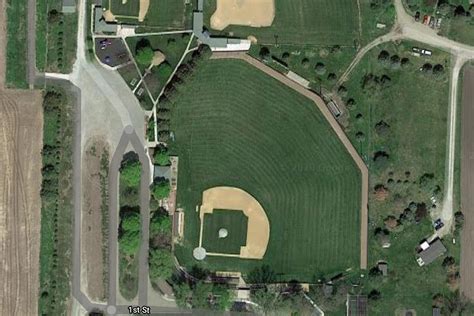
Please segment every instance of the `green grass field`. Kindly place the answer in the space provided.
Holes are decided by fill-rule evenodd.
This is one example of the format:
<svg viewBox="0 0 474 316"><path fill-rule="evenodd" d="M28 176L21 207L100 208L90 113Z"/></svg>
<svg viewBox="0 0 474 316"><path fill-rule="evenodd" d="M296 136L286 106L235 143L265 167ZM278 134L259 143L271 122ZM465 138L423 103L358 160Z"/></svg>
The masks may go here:
<svg viewBox="0 0 474 316"><path fill-rule="evenodd" d="M60 13L62 9L62 0L46 0L44 1L38 1L36 5L37 12L36 31L36 64L39 71L70 73L76 57L77 37L76 39L77 29L77 21L78 17L77 13L69 14L64 14ZM57 11L55 18L50 14L53 10Z"/></svg>
<svg viewBox="0 0 474 316"><path fill-rule="evenodd" d="M378 260L386 260L389 265L389 276L382 281L382 277L369 277L364 284L364 292L369 293L373 288L381 292L381 298L369 304L371 315L387 315L406 308L414 308L418 315L430 315L434 296L437 292L448 296L450 292L446 285L447 275L446 269L441 266L442 258L428 266L421 268L415 262L415 248L420 241L434 233L429 214L417 224L410 220L405 221L394 231L390 232L391 247L384 250L374 232L378 228L385 228L384 219L390 215L399 218L400 214L406 210L412 202L418 204L425 203L429 209L432 205L430 198L433 194L433 187L437 185L443 189L445 169L450 61L450 55L435 49L431 58L415 57L410 54L412 46L425 47L417 43L403 42L399 45L391 44L381 45L368 53L354 71L345 85L348 91L345 100L353 98L356 104L349 108L349 124L346 132L367 163L370 175L369 226L369 269L375 266ZM378 54L384 49L392 56L396 55L402 58L410 58L407 67L393 67L390 63L381 63L378 59ZM439 64L444 66L444 71L436 75L429 73L422 73L419 69L424 63ZM448 249L448 255L455 257L458 263L459 243L451 244L452 236L447 236L443 242ZM380 77L384 75L390 78L386 86L373 87L367 79L370 74ZM388 191L388 197L378 201L373 193L375 185L384 185ZM385 151L389 156L386 161L374 161L374 154L378 151ZM423 174L433 174L433 180L426 186L421 185ZM387 123L388 127L380 128L380 121ZM438 200L442 199L442 190L437 195Z"/></svg>
<svg viewBox="0 0 474 316"><path fill-rule="evenodd" d="M6 86L14 88L25 88L28 86L27 81L27 11L27 0L8 0L6 5L7 29L7 39L8 43L6 46Z"/></svg>
<svg viewBox="0 0 474 316"><path fill-rule="evenodd" d="M203 233L203 241L202 246L205 248L207 252L213 252L231 254L240 254L240 247L246 245L247 227L248 219L242 211L228 210L214 210L212 214L205 214L204 218ZM221 228L228 230L228 236L224 238L219 238L218 233Z"/></svg>
<svg viewBox="0 0 474 316"><path fill-rule="evenodd" d="M38 315L62 315L67 314L68 302L70 295L72 240L73 229L72 224L72 163L71 159L72 154L73 112L72 104L68 98L65 91L58 87L48 86L44 103L44 118L42 162L43 166L42 173L43 179L41 193L41 237L39 263L40 268L39 279L39 292Z"/></svg>
<svg viewBox="0 0 474 316"><path fill-rule="evenodd" d="M138 18L139 11L140 5L139 6L139 1L127 1L124 5L122 1L123 0L105 0L102 2L106 4L103 5L108 9L112 11L112 12L115 16L134 17Z"/></svg>
<svg viewBox="0 0 474 316"><path fill-rule="evenodd" d="M275 1L275 18L271 27L257 28L253 28L237 26L229 26L223 31L231 32L236 36L246 37L250 35L256 36L260 43L267 44L273 44L277 42L281 44L298 44L331 45L335 44L342 45L354 45L354 39L359 39L358 9L355 1L337 0L292 0L290 1ZM204 12L205 16L205 23L210 26L210 18L216 8L216 0L205 0Z"/></svg>
<svg viewBox="0 0 474 316"><path fill-rule="evenodd" d="M172 125L176 141L170 145L180 158L178 197L178 204L185 209L185 240L181 246L177 245L176 254L181 264L189 267L198 263L192 257L192 249L198 245L199 233L199 217L195 210L196 205L200 205L202 193L205 189L221 185L238 187L252 194L266 211L271 227L269 246L263 260L246 260L231 258L207 257L201 264L210 269L247 272L264 264L269 264L281 279L297 279L303 281L311 281L323 274L329 274L349 268L358 269L360 256L359 238L360 224L360 173L352 159L331 129L314 103L242 61L222 60L210 60L204 62L179 90L174 102Z"/></svg>

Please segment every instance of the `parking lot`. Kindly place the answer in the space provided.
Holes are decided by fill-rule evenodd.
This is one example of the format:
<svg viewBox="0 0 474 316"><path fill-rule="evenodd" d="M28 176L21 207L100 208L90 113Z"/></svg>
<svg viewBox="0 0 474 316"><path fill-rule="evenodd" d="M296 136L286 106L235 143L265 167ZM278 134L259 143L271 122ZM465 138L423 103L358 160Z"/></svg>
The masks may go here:
<svg viewBox="0 0 474 316"><path fill-rule="evenodd" d="M121 38L95 38L95 46L96 54L100 61L105 64L114 67L129 62L130 58L127 50Z"/></svg>

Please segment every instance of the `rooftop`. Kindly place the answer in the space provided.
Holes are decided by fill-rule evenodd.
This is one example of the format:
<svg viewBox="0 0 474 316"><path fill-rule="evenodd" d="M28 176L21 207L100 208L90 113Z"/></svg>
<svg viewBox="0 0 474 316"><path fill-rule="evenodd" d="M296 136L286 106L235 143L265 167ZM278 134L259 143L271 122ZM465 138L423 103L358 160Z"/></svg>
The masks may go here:
<svg viewBox="0 0 474 316"><path fill-rule="evenodd" d="M418 263L420 266L427 265L431 263L446 252L446 248L445 247L442 243L440 239L435 240L429 244L429 247L421 251L418 255L418 260L417 258Z"/></svg>

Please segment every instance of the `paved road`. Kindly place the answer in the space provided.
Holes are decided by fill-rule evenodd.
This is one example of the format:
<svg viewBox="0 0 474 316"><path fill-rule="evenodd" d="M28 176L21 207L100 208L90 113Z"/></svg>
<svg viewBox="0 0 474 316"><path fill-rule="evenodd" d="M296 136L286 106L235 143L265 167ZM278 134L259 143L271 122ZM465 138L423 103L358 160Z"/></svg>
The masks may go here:
<svg viewBox="0 0 474 316"><path fill-rule="evenodd" d="M461 293L472 300L474 300L474 247L472 246L474 242L474 124L471 123L474 121L474 67L468 66L464 70L463 84L462 107L461 117L462 121L461 128L461 209L465 216L465 220L461 238L461 261L460 265L461 283Z"/></svg>
<svg viewBox="0 0 474 316"><path fill-rule="evenodd" d="M245 53L213 53L212 59L231 58L240 59L245 61L282 83L313 101L317 106L325 118L339 138L357 165L361 172L362 181L361 202L361 248L360 269L367 269L367 258L368 226L368 171L367 167L338 123L330 112L323 100L316 94L293 81L279 72L276 71L256 59Z"/></svg>

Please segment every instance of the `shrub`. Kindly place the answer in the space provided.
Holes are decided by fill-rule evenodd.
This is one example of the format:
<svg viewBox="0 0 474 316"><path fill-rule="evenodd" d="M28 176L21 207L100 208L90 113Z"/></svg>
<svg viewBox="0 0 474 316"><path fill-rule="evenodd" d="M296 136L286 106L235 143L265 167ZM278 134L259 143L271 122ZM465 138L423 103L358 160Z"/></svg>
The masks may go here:
<svg viewBox="0 0 474 316"><path fill-rule="evenodd" d="M153 184L151 189L153 197L158 201L169 196L170 190L170 184L168 180L164 178L160 178L160 179L155 180Z"/></svg>
<svg viewBox="0 0 474 316"><path fill-rule="evenodd" d="M164 145L160 145L155 148L155 149L153 157L154 161L154 163L160 165L160 166L164 166L169 165L170 161L169 160L169 153L167 147L163 146Z"/></svg>
<svg viewBox="0 0 474 316"><path fill-rule="evenodd" d="M122 252L127 255L132 255L136 254L139 248L140 242L140 235L139 231L125 231L119 238L119 247Z"/></svg>
<svg viewBox="0 0 474 316"><path fill-rule="evenodd" d="M154 56L154 52L152 48L149 46L144 46L146 47L142 47L137 50L136 59L136 60L138 64L147 66L150 65L151 62Z"/></svg>
<svg viewBox="0 0 474 316"><path fill-rule="evenodd" d="M151 250L150 249L149 258L150 278L153 279L159 279L157 278L167 279L171 277L174 269L174 263L173 258L170 251L161 249L155 249Z"/></svg>
<svg viewBox="0 0 474 316"><path fill-rule="evenodd" d="M121 221L121 227L122 231L126 232L129 231L140 231L141 223L140 219L140 215L136 212L127 212L129 213L125 214Z"/></svg>
<svg viewBox="0 0 474 316"><path fill-rule="evenodd" d="M308 58L303 58L301 62L301 64L303 67L304 68L309 68L310 62Z"/></svg>
<svg viewBox="0 0 474 316"><path fill-rule="evenodd" d="M322 75L326 73L326 67L322 62L318 62L315 67L315 70L318 75Z"/></svg>
<svg viewBox="0 0 474 316"><path fill-rule="evenodd" d="M260 49L259 54L260 58L264 60L268 60L270 56L270 51L266 46L262 46Z"/></svg>
<svg viewBox="0 0 474 316"><path fill-rule="evenodd" d="M122 164L121 169L120 167L121 178L125 184L126 185L132 187L138 187L140 183L141 171L141 166L139 161L137 160L125 160Z"/></svg>

